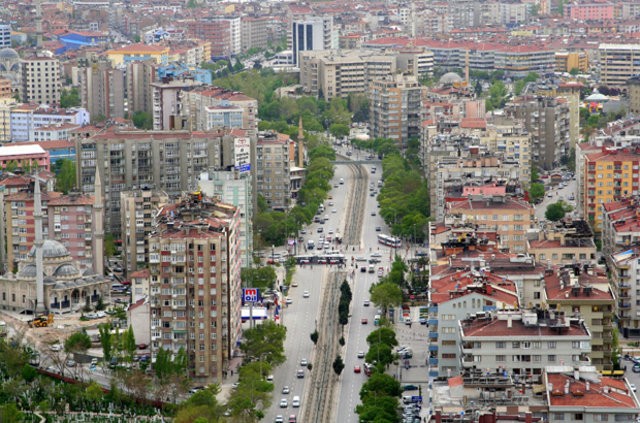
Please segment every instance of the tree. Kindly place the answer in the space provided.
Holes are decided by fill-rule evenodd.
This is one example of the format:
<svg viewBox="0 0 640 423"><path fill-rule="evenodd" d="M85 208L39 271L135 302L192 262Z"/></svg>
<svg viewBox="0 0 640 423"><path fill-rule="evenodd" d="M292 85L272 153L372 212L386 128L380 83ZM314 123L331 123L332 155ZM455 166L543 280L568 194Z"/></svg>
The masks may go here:
<svg viewBox="0 0 640 423"><path fill-rule="evenodd" d="M348 125L339 123L334 123L330 125L329 130L331 134L337 138L340 138L348 136L350 132L350 129Z"/></svg>
<svg viewBox="0 0 640 423"><path fill-rule="evenodd" d="M530 201L533 202L545 196L545 191L544 184L535 182L537 183L532 183L529 192Z"/></svg>
<svg viewBox="0 0 640 423"><path fill-rule="evenodd" d="M366 340L369 345L378 344L384 344L393 347L397 346L398 344L394 330L390 328L386 327L380 327L372 332L367 336Z"/></svg>
<svg viewBox="0 0 640 423"><path fill-rule="evenodd" d="M337 375L340 375L343 370L345 366L345 365L340 355L338 355L334 361L332 366L334 371Z"/></svg>
<svg viewBox="0 0 640 423"><path fill-rule="evenodd" d="M244 334L245 341L241 344L240 348L247 356L258 357L264 357L264 360L271 365L278 365L283 363L286 358L284 354L284 340L286 336L286 328L270 320L268 320L259 325L254 328L246 330Z"/></svg>
<svg viewBox="0 0 640 423"><path fill-rule="evenodd" d="M197 422L200 418L204 422L217 422L223 414L224 410L222 404L219 403L216 397L220 391L220 386L213 384L200 391L196 392L180 405L174 421L177 423L184 423Z"/></svg>
<svg viewBox="0 0 640 423"><path fill-rule="evenodd" d="M319 334L317 330L316 330L310 334L310 337L315 346L316 344L317 346L318 337L319 339Z"/></svg>
<svg viewBox="0 0 640 423"><path fill-rule="evenodd" d="M142 111L137 111L133 113L132 120L135 127L139 129L144 129L148 130L153 129L153 119L150 113Z"/></svg>
<svg viewBox="0 0 640 423"><path fill-rule="evenodd" d="M368 397L376 398L383 396L397 397L402 393L401 389L400 382L391 376L383 373L373 373L362 386L360 393L360 398L364 403Z"/></svg>
<svg viewBox="0 0 640 423"><path fill-rule="evenodd" d="M104 239L104 253L106 258L108 258L114 256L116 252L115 239L113 235L109 233L110 234L105 234Z"/></svg>
<svg viewBox="0 0 640 423"><path fill-rule="evenodd" d="M365 360L370 363L374 363L378 366L385 367L392 363L394 359L394 355L391 346L381 343L376 343L371 345L366 355L365 356Z"/></svg>
<svg viewBox="0 0 640 423"><path fill-rule="evenodd" d="M136 343L134 334L132 326L128 326L130 327L123 333L123 349L127 354L127 358L131 361L136 350Z"/></svg>
<svg viewBox="0 0 640 423"><path fill-rule="evenodd" d="M77 332L73 334L67 338L64 344L64 348L65 352L69 353L73 353L86 352L91 346L91 339L86 332L82 331L83 332Z"/></svg>
<svg viewBox="0 0 640 423"><path fill-rule="evenodd" d="M385 282L375 285L371 289L371 301L377 306L383 309L385 316L389 307L394 306L399 306L402 302L402 290L397 284L389 282Z"/></svg>
<svg viewBox="0 0 640 423"><path fill-rule="evenodd" d="M80 96L79 95L78 88L74 87L70 89L62 89L60 96L60 107L64 108L79 107L81 104Z"/></svg>
<svg viewBox="0 0 640 423"><path fill-rule="evenodd" d="M545 214L545 219L552 221L556 221L560 220L564 217L567 212L571 210L570 206L566 205L563 201L558 201L558 202L548 205Z"/></svg>
<svg viewBox="0 0 640 423"><path fill-rule="evenodd" d="M275 270L272 266L264 266L266 267L250 268L241 268L241 279L245 286L263 289L272 289L275 283L277 278Z"/></svg>
<svg viewBox="0 0 640 423"><path fill-rule="evenodd" d="M69 159L63 159L57 159L55 166L56 170L56 182L55 186L57 191L63 192L65 194L74 189L76 185L76 167L75 162Z"/></svg>
<svg viewBox="0 0 640 423"><path fill-rule="evenodd" d="M103 351L103 356L106 363L110 362L112 355L112 351L113 347L112 342L111 325L107 323L98 325L99 335L100 341Z"/></svg>

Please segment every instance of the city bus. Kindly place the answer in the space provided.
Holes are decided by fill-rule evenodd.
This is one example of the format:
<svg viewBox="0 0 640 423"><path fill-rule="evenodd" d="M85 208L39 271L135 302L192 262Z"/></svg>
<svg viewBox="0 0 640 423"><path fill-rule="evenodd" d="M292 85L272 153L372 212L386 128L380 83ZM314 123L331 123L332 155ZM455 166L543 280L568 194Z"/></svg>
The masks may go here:
<svg viewBox="0 0 640 423"><path fill-rule="evenodd" d="M400 248L401 246L401 241L399 238L383 234L378 234L378 242L383 245L389 246L393 248Z"/></svg>

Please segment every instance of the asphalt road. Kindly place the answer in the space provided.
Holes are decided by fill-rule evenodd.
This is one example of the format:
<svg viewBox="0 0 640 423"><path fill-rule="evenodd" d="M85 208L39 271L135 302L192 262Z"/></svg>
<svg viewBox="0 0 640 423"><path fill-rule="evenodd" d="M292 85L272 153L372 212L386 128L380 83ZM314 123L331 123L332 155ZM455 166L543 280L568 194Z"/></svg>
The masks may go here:
<svg viewBox="0 0 640 423"><path fill-rule="evenodd" d="M577 182L574 180L570 180L568 184L565 188L546 188L544 200L539 204L535 206L535 215L539 222L545 221L545 213L548 205L552 204L560 200L567 202L575 208L576 204L576 200L569 200L572 193L577 199Z"/></svg>
<svg viewBox="0 0 640 423"><path fill-rule="evenodd" d="M287 327L287 336L285 342L285 353L287 361L274 370L274 385L273 402L269 408L265 410L264 422L273 422L277 415L281 415L286 419L292 414L300 416L305 405L305 400L310 387L309 371L305 369L305 379L296 378L296 371L301 368L300 360L304 358L312 363L315 352L315 347L310 338L310 334L314 331L319 313L324 284L329 272L334 269L326 265L307 265L296 267L294 281L298 282L298 287L292 287L288 295L294 302L283 310L281 323ZM337 166L334 178L331 182L332 186L338 185L329 192L333 198L325 201L325 211L322 216L328 215L329 221L323 224L312 224L305 228L306 234L300 234L306 240L313 239L318 246L320 235L316 230L321 227L325 236L330 230L344 234L344 222L350 212L346 208L346 203L351 176L347 166ZM301 396L301 408L294 408L290 405L294 395ZM288 403L287 408L280 408L280 402L282 398L286 398ZM281 393L283 386L290 386L290 394L286 395ZM304 290L309 291L309 298L303 298ZM339 184L340 177L344 179L344 185ZM305 249L297 252L303 255ZM347 246L340 246L344 251ZM306 252L312 254L314 250Z"/></svg>

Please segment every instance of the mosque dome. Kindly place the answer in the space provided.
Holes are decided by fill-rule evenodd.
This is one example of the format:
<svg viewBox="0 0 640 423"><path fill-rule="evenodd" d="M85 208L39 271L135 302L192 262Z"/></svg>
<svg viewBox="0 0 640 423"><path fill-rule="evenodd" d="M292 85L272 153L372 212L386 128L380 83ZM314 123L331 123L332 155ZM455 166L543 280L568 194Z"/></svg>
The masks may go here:
<svg viewBox="0 0 640 423"><path fill-rule="evenodd" d="M25 266L19 271L18 276L20 278L35 278L37 273L36 266L35 264L28 264Z"/></svg>
<svg viewBox="0 0 640 423"><path fill-rule="evenodd" d="M443 85L458 83L463 81L462 77L454 72L449 72L441 76L439 82L442 86Z"/></svg>
<svg viewBox="0 0 640 423"><path fill-rule="evenodd" d="M8 48L2 48L4 49L0 49L0 60L17 60L19 59L19 55L14 49Z"/></svg>
<svg viewBox="0 0 640 423"><path fill-rule="evenodd" d="M75 266L71 264L66 263L57 267L53 274L54 277L58 277L77 276L79 273Z"/></svg>
<svg viewBox="0 0 640 423"><path fill-rule="evenodd" d="M43 258L46 259L63 258L69 256L69 252L65 246L59 242L54 240L45 240L43 244ZM35 257L36 249L34 245L29 252L29 257Z"/></svg>

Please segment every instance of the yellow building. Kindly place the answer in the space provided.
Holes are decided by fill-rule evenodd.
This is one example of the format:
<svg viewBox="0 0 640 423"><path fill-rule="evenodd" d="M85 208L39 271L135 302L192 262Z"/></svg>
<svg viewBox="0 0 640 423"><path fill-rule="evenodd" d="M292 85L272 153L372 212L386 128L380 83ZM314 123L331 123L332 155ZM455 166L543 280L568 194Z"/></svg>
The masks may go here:
<svg viewBox="0 0 640 423"><path fill-rule="evenodd" d="M136 61L154 60L157 64L167 64L169 56L170 48L165 46L155 45L147 45L139 43L130 45L114 50L110 50L106 52L107 56L112 63L114 67Z"/></svg>
<svg viewBox="0 0 640 423"><path fill-rule="evenodd" d="M556 72L569 72L573 69L578 69L582 73L588 72L589 66L589 62L587 54L583 51L575 52L560 51L555 53L555 68Z"/></svg>
<svg viewBox="0 0 640 423"><path fill-rule="evenodd" d="M613 150L603 148L602 150L584 155L583 174L581 175L583 189L581 201L582 207L595 232L601 232L602 218L602 204L621 200L623 198L639 194L640 174L639 166L640 162L640 152L631 149Z"/></svg>

